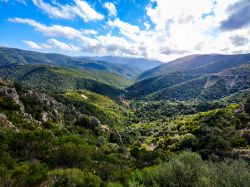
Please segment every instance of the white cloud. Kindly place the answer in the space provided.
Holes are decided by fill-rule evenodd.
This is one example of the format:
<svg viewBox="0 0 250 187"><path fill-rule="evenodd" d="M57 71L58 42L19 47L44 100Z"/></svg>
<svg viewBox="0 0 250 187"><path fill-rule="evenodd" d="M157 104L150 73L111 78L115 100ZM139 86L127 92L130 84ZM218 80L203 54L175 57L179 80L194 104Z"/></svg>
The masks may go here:
<svg viewBox="0 0 250 187"><path fill-rule="evenodd" d="M62 42L55 39L50 39L49 38L48 43L55 48L65 51L73 52L77 52L81 51L81 48L73 45L71 44L67 44Z"/></svg>
<svg viewBox="0 0 250 187"><path fill-rule="evenodd" d="M213 53L221 53L228 54L240 52L243 53L250 53L250 26L230 31L221 31L220 26L222 21L227 19L230 15L228 8L238 0L216 0L204 0L197 2L197 0L174 0L152 0L150 4L146 7L146 12L149 20L144 20L145 29L140 29L140 27L123 21L117 17L108 20L105 26L109 33L100 35L95 30L77 29L60 25L45 25L30 19L23 19L19 18L9 19L9 21L27 24L33 27L44 35L49 37L58 38L64 38L65 45L61 45L53 40L46 43L52 47L52 41L59 48L74 51L88 52L94 55L116 55L144 57L166 61L186 55L192 54ZM240 43L234 41L240 36L245 36ZM67 42L79 46L75 48ZM116 29L112 31L112 27ZM115 33L117 29L119 33ZM40 47L33 45L33 47Z"/></svg>
<svg viewBox="0 0 250 187"><path fill-rule="evenodd" d="M111 27L117 27L120 31L121 34L127 37L132 40L136 40L137 36L138 33L139 35L140 29L138 26L132 25L128 23L122 21L118 18L116 18L116 19L112 21L113 20L109 20L107 23L108 26Z"/></svg>
<svg viewBox="0 0 250 187"><path fill-rule="evenodd" d="M11 0L13 1L7 0L0 0L0 2L6 3L11 2L13 3L14 2L20 3L24 5L27 5L26 0Z"/></svg>
<svg viewBox="0 0 250 187"><path fill-rule="evenodd" d="M71 27L56 25L48 26L35 21L31 19L13 18L8 21L27 24L33 27L38 31L42 33L44 36L53 37L65 38L73 41L79 43L80 47L81 47L82 51L86 51L91 53L101 54L106 55L104 54L129 55L140 55L144 54L144 48L140 48L140 44L134 43L136 42L131 42L127 41L124 37L118 36L109 35L111 34L95 36L96 32L92 30L84 30L82 29L78 30ZM120 20L116 19L114 22L110 22L111 26L118 27L123 35L130 38L134 40L138 36L140 29L136 26L131 25ZM59 44L54 41L53 40L54 44L58 44L59 49ZM70 51L68 47L64 46L65 50L67 47L69 52ZM87 36L89 35L95 35L93 36Z"/></svg>
<svg viewBox="0 0 250 187"><path fill-rule="evenodd" d="M40 9L46 13L52 18L68 19L69 20L74 18L77 16L81 17L85 22L100 20L104 20L104 16L103 15L99 13L93 8L84 0L74 0L74 5L68 4L63 5L56 2L54 4L50 4L45 2L42 0L32 0L35 6L39 7Z"/></svg>
<svg viewBox="0 0 250 187"><path fill-rule="evenodd" d="M74 11L87 22L93 20L103 20L104 18L104 16L102 14L98 13L84 0L75 0L75 2L77 6L78 7L74 7L73 10Z"/></svg>
<svg viewBox="0 0 250 187"><path fill-rule="evenodd" d="M36 49L42 49L45 47L43 46L38 44L32 41L24 40L23 41L29 48Z"/></svg>
<svg viewBox="0 0 250 187"><path fill-rule="evenodd" d="M98 34L98 32L94 30L90 29L81 29L81 33L84 35L94 35Z"/></svg>
<svg viewBox="0 0 250 187"><path fill-rule="evenodd" d="M155 25L155 28L151 31L161 39L157 41L156 45L160 51L164 52L166 54L158 53L158 57L167 59L171 59L173 57L179 57L186 54L197 53L233 53L236 51L250 52L250 48L242 45L236 46L232 45L230 38L235 35L246 36L250 39L248 32L250 31L249 27L241 30L225 32L221 31L220 26L222 21L228 18L228 7L238 0L202 0L197 2L197 0L174 0L176 1L168 0L151 0L151 3L146 8L146 12L150 19ZM165 51L161 49L172 49ZM178 54L178 52L183 52L183 54ZM176 55L173 54L177 51Z"/></svg>
<svg viewBox="0 0 250 187"><path fill-rule="evenodd" d="M89 34L92 33L93 35L93 31L81 29L82 30L78 30L71 27L58 25L47 26L31 19L13 18L8 21L20 23L27 24L33 27L38 31L42 33L43 35L53 37L61 37L73 40L73 39L76 40L86 43L91 43L95 42L95 40L85 36L83 35L87 33L83 33L86 32Z"/></svg>
<svg viewBox="0 0 250 187"><path fill-rule="evenodd" d="M48 49L48 44L52 48L60 49L71 52L76 52L83 51L103 55L107 54L126 55L136 55L136 49L135 45L134 48L131 43L129 43L126 39L122 37L112 36L110 34L104 35L95 36L95 37L84 36L84 34L94 34L93 30L77 30L71 27L69 27L58 25L47 26L45 25L30 19L13 18L8 21L20 23L27 24L33 27L44 35L46 36L53 37L65 38L74 42L78 43L79 47L69 44L63 43L55 39L49 39L46 45L44 44L38 44L34 42L30 41L24 41L30 48L37 49Z"/></svg>
<svg viewBox="0 0 250 187"><path fill-rule="evenodd" d="M117 16L117 10L115 6L112 2L106 2L105 1L104 6L109 12L109 16Z"/></svg>
<svg viewBox="0 0 250 187"><path fill-rule="evenodd" d="M138 33L140 30L138 26L132 25L128 23L122 21L118 18L117 18L113 21L109 20L108 23L108 25L112 27L113 26L118 27L121 31L134 33Z"/></svg>
<svg viewBox="0 0 250 187"><path fill-rule="evenodd" d="M55 49L64 51L69 52L77 52L81 51L81 48L71 44L67 44L63 42L59 41L55 39L50 39L46 42L48 43L37 43L33 41L27 40L23 40L23 41L29 48L33 49L40 50Z"/></svg>

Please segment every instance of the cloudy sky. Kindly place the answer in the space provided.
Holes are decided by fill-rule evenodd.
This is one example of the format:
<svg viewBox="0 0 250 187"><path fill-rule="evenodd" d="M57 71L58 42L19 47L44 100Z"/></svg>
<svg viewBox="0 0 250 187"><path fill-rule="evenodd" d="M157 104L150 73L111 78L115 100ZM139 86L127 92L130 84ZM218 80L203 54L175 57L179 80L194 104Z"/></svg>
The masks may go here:
<svg viewBox="0 0 250 187"><path fill-rule="evenodd" d="M179 57L191 54L218 53L228 54L239 53L250 53L250 0L112 0L0 0L0 45L44 52L56 52L71 55L92 55L97 56L108 55L129 56L142 57L167 61Z"/></svg>

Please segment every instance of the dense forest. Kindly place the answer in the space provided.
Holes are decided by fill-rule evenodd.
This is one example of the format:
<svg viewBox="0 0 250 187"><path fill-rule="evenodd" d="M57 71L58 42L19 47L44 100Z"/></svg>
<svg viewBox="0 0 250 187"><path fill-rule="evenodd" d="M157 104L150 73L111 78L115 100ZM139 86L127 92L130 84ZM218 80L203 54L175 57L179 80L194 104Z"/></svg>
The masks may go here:
<svg viewBox="0 0 250 187"><path fill-rule="evenodd" d="M0 77L0 186L6 187L81 186L133 187L150 186L231 186L248 187L250 183L250 80L249 55L236 56L228 56L224 55L212 56L207 55L178 60L164 64L144 72L136 79L113 70L113 65L108 71L72 66L72 61L77 59L58 55L44 55L37 53L20 52L17 58L22 59L23 63L14 62L14 53L7 48L0 51ZM110 63L96 61L108 66ZM60 58L61 64L54 64Z"/></svg>

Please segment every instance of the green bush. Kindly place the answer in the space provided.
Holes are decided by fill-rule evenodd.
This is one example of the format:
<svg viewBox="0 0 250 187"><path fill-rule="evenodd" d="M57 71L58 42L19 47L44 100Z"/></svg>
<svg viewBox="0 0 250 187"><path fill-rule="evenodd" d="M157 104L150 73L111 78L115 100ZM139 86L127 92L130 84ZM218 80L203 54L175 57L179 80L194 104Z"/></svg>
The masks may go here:
<svg viewBox="0 0 250 187"><path fill-rule="evenodd" d="M71 169L59 169L49 172L49 176L47 180L47 183L49 183L49 186L62 187L70 187L74 186L79 187L86 187L84 186L92 187L96 187L100 186L100 179L99 177L94 175L80 170L80 169L73 168Z"/></svg>

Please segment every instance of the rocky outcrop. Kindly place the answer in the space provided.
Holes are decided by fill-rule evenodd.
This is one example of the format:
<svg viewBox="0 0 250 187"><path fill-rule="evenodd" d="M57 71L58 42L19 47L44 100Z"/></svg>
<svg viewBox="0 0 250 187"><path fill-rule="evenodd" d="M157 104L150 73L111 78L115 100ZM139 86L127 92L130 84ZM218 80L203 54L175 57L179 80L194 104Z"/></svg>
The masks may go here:
<svg viewBox="0 0 250 187"><path fill-rule="evenodd" d="M0 114L0 126L6 126L4 127L9 128L17 132L19 132L19 130L16 126L11 123L13 122L8 121L8 119L6 115L1 113Z"/></svg>
<svg viewBox="0 0 250 187"><path fill-rule="evenodd" d="M29 121L32 121L36 123L41 123L45 122L50 121L54 122L58 124L63 124L63 114L64 106L55 100L55 99L44 94L38 93L31 90L25 91L21 89L17 91L13 84L11 82L0 79L0 93L1 105L4 109L5 110L12 110L16 111L25 118ZM4 117L1 118L5 119Z"/></svg>
<svg viewBox="0 0 250 187"><path fill-rule="evenodd" d="M3 97L4 97L9 100L12 101L17 104L20 104L19 95L18 95L16 90L15 88L11 88L7 87L3 86L5 87L1 87L0 90L0 96Z"/></svg>
<svg viewBox="0 0 250 187"><path fill-rule="evenodd" d="M1 83L1 78L0 81L0 107L3 107L3 110L10 111L14 111L18 113L21 117L32 123L37 124L41 127L43 123L51 122L60 126L64 126L75 122L79 125L91 129L97 133L105 133L110 131L109 126L101 124L100 120L94 116L89 116L81 113L73 104L63 103L63 99L60 103L60 98L56 100L55 98L46 94L40 93L30 90L24 90L20 87L14 87L14 84L4 83L6 82ZM7 122L5 117L2 117L5 124L12 125Z"/></svg>
<svg viewBox="0 0 250 187"><path fill-rule="evenodd" d="M61 103L57 102L54 98L50 97L45 94L38 93L30 90L29 91L22 93L21 92L21 97L20 99L22 102L24 106L25 110L25 112L31 114L33 118L34 118L39 121L44 122L51 121L61 125L64 123L63 120L63 112L65 107Z"/></svg>

